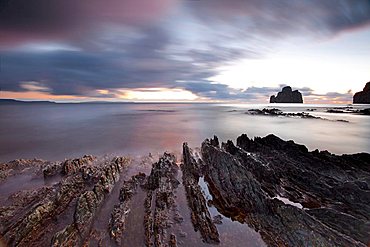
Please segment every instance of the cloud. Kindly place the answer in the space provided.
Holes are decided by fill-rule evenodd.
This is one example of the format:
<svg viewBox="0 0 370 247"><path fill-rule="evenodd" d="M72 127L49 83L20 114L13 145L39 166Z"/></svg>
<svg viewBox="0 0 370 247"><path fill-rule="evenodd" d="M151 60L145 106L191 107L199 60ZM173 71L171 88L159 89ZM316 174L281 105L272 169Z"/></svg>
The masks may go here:
<svg viewBox="0 0 370 247"><path fill-rule="evenodd" d="M123 89L150 88L180 88L210 99L245 99L252 100L275 94L281 88L269 87L250 87L245 90L236 89L223 84L217 84L209 79L218 74L220 67L245 58L261 59L272 50L276 42L297 35L306 35L303 37L331 36L337 33L370 24L370 1L330 0L325 1L313 0L304 1L296 0L269 1L265 0L232 0L228 1L216 0L187 1L167 0L113 0L108 3L98 0L81 1L69 0L60 1L50 0L34 0L31 5L27 0L0 1L0 41L1 73L0 82L2 90L17 92L21 92L42 87L51 94L57 95L94 96L99 97L98 89L111 91ZM312 95L313 90L309 88L300 88L304 95ZM24 82L34 82L25 86Z"/></svg>
<svg viewBox="0 0 370 247"><path fill-rule="evenodd" d="M97 0L82 1L70 0L33 0L31 4L29 0L4 0L0 2L0 31L2 34L0 37L0 44L9 46L29 40L37 41L44 40L51 40L80 39L96 28L109 23L116 23L120 25L144 25L158 21L176 4L176 0L158 0L154 1L148 0L110 0L109 2Z"/></svg>
<svg viewBox="0 0 370 247"><path fill-rule="evenodd" d="M22 88L28 91L46 92L50 91L50 89L49 88L42 85L42 84L38 82L34 82L30 81L32 82L22 82L20 86Z"/></svg>
<svg viewBox="0 0 370 247"><path fill-rule="evenodd" d="M325 33L334 33L364 25L368 25L370 21L370 2L367 0L360 0L356 1L350 0L328 0L324 1L318 0L310 0L306 1L296 0L282 0L278 1L264 0L232 0L228 1L218 0L205 0L201 1L188 1L189 7L197 17L208 24L213 23L215 28L223 23L233 23L246 32L263 34L272 37L283 36L294 33L310 32L316 34Z"/></svg>
<svg viewBox="0 0 370 247"><path fill-rule="evenodd" d="M348 92L344 93L333 92L329 92L324 94L317 94L313 93L307 96L310 101L315 100L319 100L322 102L328 102L326 103L335 102L341 103L345 102L350 103L353 101L353 94L350 89Z"/></svg>
<svg viewBox="0 0 370 247"><path fill-rule="evenodd" d="M238 89L232 88L227 85L223 84L217 84L204 81L205 82L184 83L183 88L192 92L202 97L213 99L225 100L229 101L232 100L248 102L258 101L263 102L268 102L270 96L275 94L280 91L282 87L286 86L285 84L281 84L277 87L249 87L246 89ZM306 88L294 88L294 90L297 89L307 95L311 95L314 90L304 87Z"/></svg>

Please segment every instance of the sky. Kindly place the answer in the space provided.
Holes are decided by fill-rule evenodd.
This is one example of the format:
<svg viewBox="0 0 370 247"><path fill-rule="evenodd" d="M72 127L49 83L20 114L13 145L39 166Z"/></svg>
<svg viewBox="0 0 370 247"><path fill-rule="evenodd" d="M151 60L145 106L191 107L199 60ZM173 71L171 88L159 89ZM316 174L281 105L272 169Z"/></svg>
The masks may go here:
<svg viewBox="0 0 370 247"><path fill-rule="evenodd" d="M285 85L301 91L306 103L351 103L354 92L361 91L370 78L370 0L126 0L62 0L1 0L0 5L0 98L7 98L27 100L79 101L193 101L265 103Z"/></svg>

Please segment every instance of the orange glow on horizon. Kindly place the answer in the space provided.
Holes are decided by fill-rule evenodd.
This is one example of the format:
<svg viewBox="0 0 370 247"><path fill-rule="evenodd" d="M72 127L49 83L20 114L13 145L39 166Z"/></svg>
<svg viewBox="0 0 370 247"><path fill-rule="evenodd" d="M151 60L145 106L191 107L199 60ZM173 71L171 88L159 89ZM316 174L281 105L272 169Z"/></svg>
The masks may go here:
<svg viewBox="0 0 370 247"><path fill-rule="evenodd" d="M146 88L144 89L137 89L119 90L122 94L118 96L123 99L130 100L151 100L155 101L164 100L175 101L177 100L181 101L185 100L190 101L198 99L198 96L191 92L183 89L179 89L157 88Z"/></svg>
<svg viewBox="0 0 370 247"><path fill-rule="evenodd" d="M62 95L53 95L49 93L45 92L33 91L18 92L6 91L2 91L0 94L0 98L7 99L29 100L52 100L50 101L59 100L85 100L89 98L87 97L82 96Z"/></svg>
<svg viewBox="0 0 370 247"><path fill-rule="evenodd" d="M118 95L116 91L116 97L105 97L103 96L112 93L105 89L95 90L101 97L76 96L68 95L53 95L47 92L31 91L20 92L4 91L0 91L0 99L10 99L36 101L64 101L68 102L91 101L118 101L157 102L164 102L168 101L173 102L199 102L226 103L230 101L214 100L200 97L192 93L192 92L181 89L153 88L140 88L136 89L120 89ZM353 102L337 98L330 98L326 96L307 96L303 98L305 104L350 104ZM229 102L252 103L269 103L267 98L258 97L255 101L245 101L239 100L231 101Z"/></svg>

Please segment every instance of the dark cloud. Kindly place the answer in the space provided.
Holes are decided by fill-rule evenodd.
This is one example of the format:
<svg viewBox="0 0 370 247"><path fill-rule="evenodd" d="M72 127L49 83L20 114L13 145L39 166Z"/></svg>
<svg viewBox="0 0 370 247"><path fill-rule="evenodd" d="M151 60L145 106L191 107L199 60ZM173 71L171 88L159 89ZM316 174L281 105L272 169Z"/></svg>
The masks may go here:
<svg viewBox="0 0 370 247"><path fill-rule="evenodd" d="M281 84L276 87L249 87L246 89L238 89L232 88L224 84L213 84L208 81L204 81L205 82L184 83L183 88L190 91L195 93L200 96L213 99L228 100L256 101L257 100L264 101L268 101L271 95L274 95L281 90L282 87L287 86L286 84ZM301 88L293 88L294 90L298 90L305 96L310 96L314 95L312 88L305 87ZM316 96L323 96L321 95L315 95ZM331 95L325 95L329 97Z"/></svg>
<svg viewBox="0 0 370 247"><path fill-rule="evenodd" d="M30 40L32 41L49 40L81 39L95 29L108 23L116 23L120 25L144 25L158 21L175 4L175 0L158 0L154 1L148 0L110 0L109 2L98 0L34 0L30 1L26 0L2 0L0 3L0 31L2 34L0 37L0 43L4 46L10 46Z"/></svg>
<svg viewBox="0 0 370 247"><path fill-rule="evenodd" d="M315 94L313 93L308 96L312 96L314 98L318 98L322 100L323 101L334 102L332 101L343 102L352 102L353 98L353 94L350 89L348 92L344 93L333 92L329 92L325 94Z"/></svg>
<svg viewBox="0 0 370 247"><path fill-rule="evenodd" d="M228 1L218 0L203 0L201 1L188 1L189 7L198 18L208 24L214 24L212 27L217 28L220 24L234 22L235 26L249 33L262 34L272 37L291 35L295 33L310 32L316 35L325 34L334 34L341 31L370 24L370 1L366 0L360 0L356 1L350 0L310 0L306 1L298 0L282 0L278 1L266 0L232 0Z"/></svg>
<svg viewBox="0 0 370 247"><path fill-rule="evenodd" d="M152 87L183 88L203 97L214 99L255 99L275 94L281 88L267 87L250 87L245 90L234 89L222 84L215 84L208 79L218 74L217 68L242 58L260 58L269 52L274 41L303 33L309 37L319 35L332 35L342 31L370 24L370 0L329 0L325 1L313 0L302 1L298 0L269 1L265 0L212 0L190 1L162 0L113 0L108 2L97 0L36 0L32 1L20 0L0 1L0 41L1 71L0 84L3 91L27 91L30 87L24 87L25 82L36 82L53 95L77 95L98 97L96 90L103 89L116 90L122 88L147 88ZM35 43L60 43L69 46L73 49L52 49L47 51L27 49L20 49L21 45ZM300 91L305 95L313 95L313 89L301 87ZM177 11L171 12L175 7Z"/></svg>

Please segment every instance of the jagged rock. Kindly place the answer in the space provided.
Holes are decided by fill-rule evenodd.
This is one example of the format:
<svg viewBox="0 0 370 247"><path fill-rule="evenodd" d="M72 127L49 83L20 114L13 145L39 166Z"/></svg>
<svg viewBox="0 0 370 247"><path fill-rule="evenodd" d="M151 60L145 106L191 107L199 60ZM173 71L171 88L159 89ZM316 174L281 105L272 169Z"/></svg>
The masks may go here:
<svg viewBox="0 0 370 247"><path fill-rule="evenodd" d="M17 246L28 246L39 238L48 229L43 226L50 224L53 219L65 211L72 199L79 195L82 189L86 186L82 178L78 173L75 176L69 177L65 180L62 180L56 193L46 193L40 201L35 201L21 213L21 217L13 221L2 233L10 246L16 245Z"/></svg>
<svg viewBox="0 0 370 247"><path fill-rule="evenodd" d="M169 247L177 247L177 240L175 235L173 234L170 235Z"/></svg>
<svg viewBox="0 0 370 247"><path fill-rule="evenodd" d="M85 156L79 159L70 160L60 163L52 163L40 160L18 160L3 164L1 168L10 170L9 176L30 176L34 179L43 180L41 170L45 178L61 173L65 172L65 176L55 177L61 181L48 186L37 187L11 194L5 201L1 201L0 214L0 234L8 246L40 246L49 245L52 237L57 231L59 221L64 221L63 217L70 218L73 216L73 224L67 225L65 230L55 236L54 246L69 246L74 245L89 234L89 227L91 226L92 218L104 199L106 194L110 192L114 183L118 181L119 175L122 171L123 166L129 162L129 159L120 157L114 158L111 162L101 165L93 166L89 164L96 159L91 156ZM75 214L68 211L75 205Z"/></svg>
<svg viewBox="0 0 370 247"><path fill-rule="evenodd" d="M365 115L370 115L370 108L365 108L367 109L359 110L359 112L360 114Z"/></svg>
<svg viewBox="0 0 370 247"><path fill-rule="evenodd" d="M270 103L303 103L303 101L302 94L297 90L292 91L292 88L289 86L287 86L283 88L281 92L278 93L277 96L274 96L274 95L270 97Z"/></svg>
<svg viewBox="0 0 370 247"><path fill-rule="evenodd" d="M165 153L153 166L145 187L147 190L147 196L145 200L145 215L144 219L145 235L145 241L147 246L151 246L160 247L174 244L174 240L169 231L173 223L171 220L171 213L175 208L175 190L179 184L178 180L176 179L178 168L175 162L176 158L171 154Z"/></svg>
<svg viewBox="0 0 370 247"><path fill-rule="evenodd" d="M16 159L18 160L14 160L7 163L0 163L0 183L4 181L8 178L17 175L21 174L23 172L28 169L39 169L46 166L50 164L51 163L40 159Z"/></svg>
<svg viewBox="0 0 370 247"><path fill-rule="evenodd" d="M64 163L54 163L52 164L51 164L47 166L43 169L43 175L45 179L56 175L60 173L62 169L62 164Z"/></svg>
<svg viewBox="0 0 370 247"><path fill-rule="evenodd" d="M294 118L311 119L317 119L331 121L349 122L349 121L341 119L337 120L329 120L329 119L316 116L309 114L311 113L301 112L294 113L290 112L283 112L279 109L275 108L270 109L268 108L263 108L262 110L260 109L250 109L244 114L255 115L265 116L278 117L290 117ZM356 113L365 115L369 115L369 109L359 110L355 110L351 109L353 110L347 110L346 112L339 110L327 110L328 113Z"/></svg>
<svg viewBox="0 0 370 247"><path fill-rule="evenodd" d="M327 120L327 119L319 117L317 117L305 112L291 113L286 113L276 108L269 109L267 108L263 108L262 110L258 109L251 109L246 112L246 114L253 115L272 116L274 117L278 116L289 117L297 117L307 119L318 119Z"/></svg>
<svg viewBox="0 0 370 247"><path fill-rule="evenodd" d="M9 176L20 179L25 175L40 179L40 185L21 191L0 197L0 240L8 246L104 246L118 245L140 246L144 243L152 247L187 245L197 246L197 242L226 244L233 246L240 244L230 241L239 231L227 232L228 225L233 223L228 219L216 229L225 217L252 227L268 246L365 246L369 245L370 219L370 154L366 153L338 156L325 151L309 151L305 146L289 141L284 141L273 135L251 139L245 134L237 138L236 146L231 140L221 144L217 137L203 142L201 149L201 157L186 144L183 145L183 161L181 165L183 186L179 185L178 166L174 155L166 153L153 165L149 177L142 173L132 176L138 168L126 167L130 160L119 156L112 160L83 158L60 163L53 163L37 160L19 160L0 165L1 172L9 170L2 183L13 183ZM200 234L192 232L192 225ZM213 206L219 211L215 216ZM279 114L277 110L272 109L273 114ZM53 176L59 173L64 176ZM135 240L127 240L134 236Z"/></svg>
<svg viewBox="0 0 370 247"><path fill-rule="evenodd" d="M365 86L363 90L363 91L358 92L354 94L353 99L353 103L356 104L370 104L370 82L368 82Z"/></svg>
<svg viewBox="0 0 370 247"><path fill-rule="evenodd" d="M74 215L73 223L67 226L53 237L52 246L77 246L89 236L93 219L97 211L101 205L106 195L110 193L114 184L118 181L124 160L113 159L111 163L101 168L101 175L99 181L95 185L93 189L85 192L78 198Z"/></svg>
<svg viewBox="0 0 370 247"><path fill-rule="evenodd" d="M185 142L183 145L183 163L181 167L183 174L183 182L185 189L188 203L191 210L191 219L195 230L200 232L203 239L206 243L220 243L219 234L214 222L208 210L207 203L203 195L201 188L198 183L199 183L199 178L201 173L200 168L193 156L192 152ZM219 142L216 136L209 144L217 147L219 146Z"/></svg>
<svg viewBox="0 0 370 247"><path fill-rule="evenodd" d="M224 218L220 215L217 215L213 217L213 222L216 224L222 224L222 219Z"/></svg>
<svg viewBox="0 0 370 247"><path fill-rule="evenodd" d="M249 139L245 134L238 138L236 147L231 141L222 144L221 148L212 144L213 140L206 140L202 145L202 155L204 163L204 174L213 198L213 205L223 214L241 222L246 222L261 233L262 237L269 246L364 246L369 243L370 221L369 213L370 193L368 189L370 165L370 154L362 154L338 156L325 152L309 152L305 146L296 144L291 141L286 142L273 135L262 138Z"/></svg>
<svg viewBox="0 0 370 247"><path fill-rule="evenodd" d="M81 158L76 159L72 159L64 161L61 165L62 172L65 176L66 175L72 174L78 171L82 166L87 165L96 159L97 158L90 155L86 155ZM45 172L44 173L45 175Z"/></svg>
<svg viewBox="0 0 370 247"><path fill-rule="evenodd" d="M119 245L121 245L122 238L126 225L126 220L127 216L130 212L130 204L132 197L136 192L138 186L143 184L146 177L145 173L140 173L134 176L129 180L125 181L120 191L119 204L115 205L111 217L109 225L109 229L110 237Z"/></svg>

